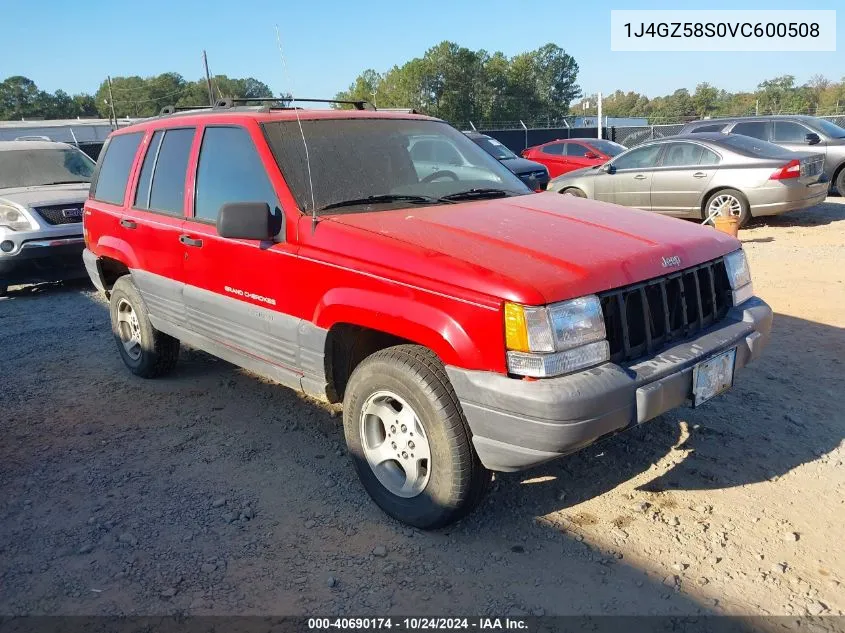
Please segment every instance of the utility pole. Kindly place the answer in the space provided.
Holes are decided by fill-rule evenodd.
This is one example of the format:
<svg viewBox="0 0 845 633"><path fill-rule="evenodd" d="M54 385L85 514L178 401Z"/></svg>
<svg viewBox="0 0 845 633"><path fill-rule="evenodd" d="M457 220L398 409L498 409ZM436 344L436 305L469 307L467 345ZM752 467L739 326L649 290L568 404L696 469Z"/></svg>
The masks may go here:
<svg viewBox="0 0 845 633"><path fill-rule="evenodd" d="M757 99L755 105L755 116L759 116L759 99Z"/></svg>
<svg viewBox="0 0 845 633"><path fill-rule="evenodd" d="M107 78L107 83L109 98L109 104L111 117L114 121L114 128L117 129L117 119L114 106L114 101L112 91L112 83L110 75ZM110 121L111 124L111 118Z"/></svg>
<svg viewBox="0 0 845 633"><path fill-rule="evenodd" d="M209 103L210 106L214 106L214 99L212 85L208 65L206 52L204 49L202 55L205 73L207 84Z"/></svg>
<svg viewBox="0 0 845 633"><path fill-rule="evenodd" d="M597 97L597 138L602 140L602 96L601 92L598 92Z"/></svg>

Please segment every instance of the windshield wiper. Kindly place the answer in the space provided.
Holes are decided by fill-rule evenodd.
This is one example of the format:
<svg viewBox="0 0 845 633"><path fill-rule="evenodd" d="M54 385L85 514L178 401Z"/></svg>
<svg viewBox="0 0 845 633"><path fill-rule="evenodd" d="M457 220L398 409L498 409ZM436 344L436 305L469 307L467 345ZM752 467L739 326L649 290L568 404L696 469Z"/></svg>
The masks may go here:
<svg viewBox="0 0 845 633"><path fill-rule="evenodd" d="M438 200L453 201L475 199L504 197L508 196L510 192L501 189L493 188L474 188L468 190L454 193L443 196Z"/></svg>
<svg viewBox="0 0 845 633"><path fill-rule="evenodd" d="M440 199L428 196L412 195L385 194L383 195L376 195L363 198L351 199L337 202L326 205L320 208L320 211L343 207L379 203L385 203L401 201L402 202L410 202L415 204L430 203L437 203L441 201Z"/></svg>
<svg viewBox="0 0 845 633"><path fill-rule="evenodd" d="M82 180L64 180L62 181L57 181L45 183L44 182L45 186L53 185L66 184L75 184L90 183L90 181Z"/></svg>

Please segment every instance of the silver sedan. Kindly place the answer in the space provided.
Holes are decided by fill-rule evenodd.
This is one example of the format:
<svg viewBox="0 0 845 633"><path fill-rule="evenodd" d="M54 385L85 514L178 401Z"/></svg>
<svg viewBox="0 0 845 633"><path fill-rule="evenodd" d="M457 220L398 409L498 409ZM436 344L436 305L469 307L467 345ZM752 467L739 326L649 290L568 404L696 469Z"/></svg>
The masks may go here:
<svg viewBox="0 0 845 633"><path fill-rule="evenodd" d="M743 225L752 217L778 214L812 206L824 200L829 185L823 173L823 155L793 152L767 142L740 135L715 133L700 133L662 139L641 144L619 155L603 165L570 172L554 179L548 184L548 190L630 206L678 217L702 219L717 215L735 215Z"/></svg>

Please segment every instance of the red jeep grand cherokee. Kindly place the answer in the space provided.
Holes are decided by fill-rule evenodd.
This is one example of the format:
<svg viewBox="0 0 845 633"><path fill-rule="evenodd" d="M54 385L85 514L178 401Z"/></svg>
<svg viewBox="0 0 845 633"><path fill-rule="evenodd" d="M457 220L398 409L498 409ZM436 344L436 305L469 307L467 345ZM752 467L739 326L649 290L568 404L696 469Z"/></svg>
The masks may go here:
<svg viewBox="0 0 845 633"><path fill-rule="evenodd" d="M85 210L86 266L95 285L109 297L113 331L122 360L136 375L155 378L173 369L182 342L315 397L343 403L345 435L353 463L367 492L386 513L422 529L443 526L464 514L482 497L493 471L518 471L572 452L691 400L696 406L730 386L736 371L758 356L768 339L773 312L753 294L749 270L739 241L712 229L627 208L548 193L533 194L514 174L444 121L416 115L358 110L302 110L236 107L226 102L213 109L161 116L115 132L102 152ZM458 147L468 163L435 171L413 161L415 143L435 138Z"/></svg>

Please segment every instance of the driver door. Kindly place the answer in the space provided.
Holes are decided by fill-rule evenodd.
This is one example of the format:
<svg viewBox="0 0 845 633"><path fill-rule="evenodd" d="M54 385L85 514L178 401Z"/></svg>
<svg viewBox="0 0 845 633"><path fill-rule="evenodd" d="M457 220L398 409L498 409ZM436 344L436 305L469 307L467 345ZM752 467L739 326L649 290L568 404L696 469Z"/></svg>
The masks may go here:
<svg viewBox="0 0 845 633"><path fill-rule="evenodd" d="M659 164L659 158L662 151L663 144L650 144L634 148L618 156L611 164L615 168L614 172L608 175L613 184L613 190L614 202L621 205L640 208L646 210L652 210L651 195L651 190L655 167Z"/></svg>

